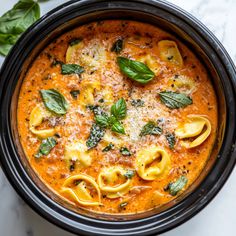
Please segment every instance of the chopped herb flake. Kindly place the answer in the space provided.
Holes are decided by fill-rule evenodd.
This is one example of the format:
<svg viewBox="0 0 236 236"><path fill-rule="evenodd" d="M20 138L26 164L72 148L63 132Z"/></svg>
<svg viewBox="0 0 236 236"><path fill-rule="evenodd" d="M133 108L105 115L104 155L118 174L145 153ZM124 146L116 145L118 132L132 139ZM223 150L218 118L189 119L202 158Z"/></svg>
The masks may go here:
<svg viewBox="0 0 236 236"><path fill-rule="evenodd" d="M80 75L80 74L84 72L84 68L82 66L75 64L62 64L61 70L61 74L65 75L76 74Z"/></svg>
<svg viewBox="0 0 236 236"><path fill-rule="evenodd" d="M80 90L71 90L70 92L71 96L75 99L77 99L77 97L80 93Z"/></svg>
<svg viewBox="0 0 236 236"><path fill-rule="evenodd" d="M170 149L173 149L176 142L176 141L174 133L167 133L165 136L169 145Z"/></svg>
<svg viewBox="0 0 236 236"><path fill-rule="evenodd" d="M141 130L140 135L140 136L153 135L160 135L162 132L162 128L159 127L155 122L151 121L149 121L146 125L145 124Z"/></svg>
<svg viewBox="0 0 236 236"><path fill-rule="evenodd" d="M53 148L54 148L57 143L57 141L52 137L48 137L47 139L43 139L41 144L40 145L37 155L36 153L35 156L37 158L39 158L44 155L48 155Z"/></svg>
<svg viewBox="0 0 236 236"><path fill-rule="evenodd" d="M133 176L134 178L135 172L135 170L128 170L124 175L126 178L131 179Z"/></svg>
<svg viewBox="0 0 236 236"><path fill-rule="evenodd" d="M69 41L69 45L72 46L76 45L82 41L82 38L77 38L73 39Z"/></svg>
<svg viewBox="0 0 236 236"><path fill-rule="evenodd" d="M176 196L178 193L179 192L184 188L188 181L187 177L183 175L184 176L181 176L174 182L169 183L167 187L166 186L165 191L169 191L169 192L172 196Z"/></svg>
<svg viewBox="0 0 236 236"><path fill-rule="evenodd" d="M103 152L107 152L113 149L114 148L114 144L110 143L101 151Z"/></svg>
<svg viewBox="0 0 236 236"><path fill-rule="evenodd" d="M124 156L131 156L131 152L129 151L127 147L121 147L120 149L120 153Z"/></svg>
<svg viewBox="0 0 236 236"><path fill-rule="evenodd" d="M143 107L144 105L144 101L140 99L134 99L131 101L131 105L135 107Z"/></svg>
<svg viewBox="0 0 236 236"><path fill-rule="evenodd" d="M117 42L116 40L112 46L111 51L113 52L120 53L123 48L123 40L122 39L118 39Z"/></svg>

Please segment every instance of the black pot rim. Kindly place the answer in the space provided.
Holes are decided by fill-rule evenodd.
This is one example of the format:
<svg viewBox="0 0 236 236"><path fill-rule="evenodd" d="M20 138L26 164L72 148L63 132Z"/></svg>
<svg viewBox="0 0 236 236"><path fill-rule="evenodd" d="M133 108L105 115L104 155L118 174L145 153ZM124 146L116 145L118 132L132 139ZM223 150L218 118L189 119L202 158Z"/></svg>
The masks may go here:
<svg viewBox="0 0 236 236"><path fill-rule="evenodd" d="M208 174L216 180L208 191L197 198L197 194L208 185L205 179L199 188L198 192L194 192L175 206L160 214L163 218L163 222L157 222L157 215L152 216L144 219L125 222L117 222L98 220L74 213L62 207L40 191L30 178L20 162L14 145L14 141L11 136L10 120L8 112L9 108L6 101L11 99L12 94L7 93L9 90L8 80L12 75L14 66L22 56L27 45L47 24L49 24L58 17L68 11L75 5L83 7L109 2L105 0L98 1L94 0L85 0L79 1L73 0L59 6L45 15L25 32L13 48L5 60L0 73L1 78L0 85L0 108L1 112L0 131L0 156L3 169L8 179L20 196L39 214L51 222L71 232L83 235L155 235L171 229L179 225L194 216L208 204L215 196L223 186L233 169L236 162L235 135L236 125L231 122L235 120L236 70L232 61L228 54L222 45L217 39L206 27L190 14L168 2L151 0L147 1L143 0L136 0L130 1L130 4L141 4L152 7L161 9L179 18L198 33L201 38L208 42L215 55L221 62L230 80L225 82L229 91L233 97L230 99L226 97L230 105L234 105L228 111L228 119L231 123L227 124L227 139L223 145L227 146L227 150L224 150L224 155L229 157L228 162L224 164L221 175L214 172L219 169L215 168ZM110 7L111 9L127 1L115 1L110 2Z"/></svg>

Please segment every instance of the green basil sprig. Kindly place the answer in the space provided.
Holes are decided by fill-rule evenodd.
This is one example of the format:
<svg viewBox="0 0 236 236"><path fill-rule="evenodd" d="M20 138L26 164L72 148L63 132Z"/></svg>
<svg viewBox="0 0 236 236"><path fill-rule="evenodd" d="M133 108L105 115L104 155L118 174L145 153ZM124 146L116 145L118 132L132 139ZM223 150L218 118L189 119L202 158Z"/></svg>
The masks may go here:
<svg viewBox="0 0 236 236"><path fill-rule="evenodd" d="M116 102L116 103L112 105L111 109L111 113L116 119L120 120L125 118L127 110L127 108L125 100L122 98L120 99Z"/></svg>
<svg viewBox="0 0 236 236"><path fill-rule="evenodd" d="M0 17L0 54L5 55L3 56L7 55L12 46L16 43L17 40L24 31L40 17L40 10L39 5L37 1L29 0L20 0L18 3L13 6L13 8Z"/></svg>
<svg viewBox="0 0 236 236"><path fill-rule="evenodd" d="M126 117L127 109L126 103L124 99L122 98L112 105L110 112L112 114L109 116L105 113L104 112L97 115L95 113L95 120L97 124L104 128L111 128L112 131L117 133L124 134L125 134L125 131L123 126L120 121Z"/></svg>
<svg viewBox="0 0 236 236"><path fill-rule="evenodd" d="M40 93L45 106L48 110L58 115L62 115L66 114L67 110L69 106L66 100L63 95L56 90L52 89L48 89L50 90L40 90Z"/></svg>
<svg viewBox="0 0 236 236"><path fill-rule="evenodd" d="M61 74L65 75L76 74L80 75L80 74L84 72L84 68L81 66L77 64L62 64L61 69Z"/></svg>
<svg viewBox="0 0 236 236"><path fill-rule="evenodd" d="M119 209L121 210L125 210L127 208L125 208L128 204L128 202L123 202L119 204Z"/></svg>
<svg viewBox="0 0 236 236"><path fill-rule="evenodd" d="M56 146L57 142L53 137L48 137L47 139L43 139L41 144L40 145L37 155L36 153L35 156L37 158L39 158L44 155L48 155L52 149Z"/></svg>
<svg viewBox="0 0 236 236"><path fill-rule="evenodd" d="M140 83L145 84L152 80L153 79L155 75L153 71L150 70L148 66L141 62L133 60L123 57L118 57L117 60L117 62L123 74L124 74L129 78L135 81Z"/></svg>
<svg viewBox="0 0 236 236"><path fill-rule="evenodd" d="M162 132L162 128L158 126L155 122L151 121L149 121L146 125L145 124L141 130L140 135L140 136L153 135L160 135Z"/></svg>
<svg viewBox="0 0 236 236"><path fill-rule="evenodd" d="M169 183L165 190L168 191L169 191L169 192L172 196L176 196L178 193L179 192L184 188L188 181L187 177L183 175L181 176L174 182Z"/></svg>
<svg viewBox="0 0 236 236"><path fill-rule="evenodd" d="M185 107L192 104L192 99L188 96L182 93L180 93L169 91L163 91L159 93L161 102L165 104L168 107L172 109L184 108Z"/></svg>

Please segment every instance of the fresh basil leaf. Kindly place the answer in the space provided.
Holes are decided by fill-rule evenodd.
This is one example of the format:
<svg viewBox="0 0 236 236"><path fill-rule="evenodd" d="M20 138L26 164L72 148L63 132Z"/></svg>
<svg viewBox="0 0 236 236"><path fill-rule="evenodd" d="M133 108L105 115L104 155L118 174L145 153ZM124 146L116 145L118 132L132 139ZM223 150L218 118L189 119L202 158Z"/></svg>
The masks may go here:
<svg viewBox="0 0 236 236"><path fill-rule="evenodd" d="M120 153L124 156L131 156L131 152L129 151L127 147L121 147L120 149Z"/></svg>
<svg viewBox="0 0 236 236"><path fill-rule="evenodd" d="M140 99L135 99L137 100L133 99L131 102L131 105L135 107L143 107L144 105L144 101Z"/></svg>
<svg viewBox="0 0 236 236"><path fill-rule="evenodd" d="M43 139L41 144L40 145L38 153L34 156L37 158L38 158L44 155L48 155L53 148L54 148L57 143L57 141L52 137L48 137L47 139Z"/></svg>
<svg viewBox="0 0 236 236"><path fill-rule="evenodd" d="M48 89L50 90L40 90L41 96L45 106L48 110L55 113L55 114L62 115L66 114L67 110L69 106L63 95L61 94L57 91L53 89Z"/></svg>
<svg viewBox="0 0 236 236"><path fill-rule="evenodd" d="M107 152L113 149L114 148L114 144L110 143L101 151L103 152Z"/></svg>
<svg viewBox="0 0 236 236"><path fill-rule="evenodd" d="M69 45L72 46L79 44L82 40L82 38L73 38L75 39L71 39L69 42Z"/></svg>
<svg viewBox="0 0 236 236"><path fill-rule="evenodd" d="M77 97L80 93L80 90L71 90L70 92L71 96L75 99L77 99Z"/></svg>
<svg viewBox="0 0 236 236"><path fill-rule="evenodd" d="M76 74L80 75L80 74L84 72L84 68L82 66L75 64L62 64L61 70L61 74L65 75Z"/></svg>
<svg viewBox="0 0 236 236"><path fill-rule="evenodd" d="M97 124L104 128L107 128L109 125L109 120L107 116L100 115L96 115L98 116L95 116L95 120Z"/></svg>
<svg viewBox="0 0 236 236"><path fill-rule="evenodd" d="M135 173L135 170L128 170L124 175L127 179L132 179L130 178L134 177Z"/></svg>
<svg viewBox="0 0 236 236"><path fill-rule="evenodd" d="M153 79L155 75L153 71L150 70L148 66L141 62L136 61L123 57L118 57L117 60L119 66L121 71L129 78L134 80L135 81L140 83L145 84L152 80Z"/></svg>
<svg viewBox="0 0 236 236"><path fill-rule="evenodd" d="M188 181L187 177L183 175L183 176L180 177L174 182L169 183L169 184L165 190L168 191L169 191L169 192L172 196L176 196L180 190L181 191L184 188Z"/></svg>
<svg viewBox="0 0 236 236"><path fill-rule="evenodd" d="M122 98L120 99L116 102L116 103L112 105L111 110L111 114L116 118L119 120L124 119L126 115L127 111L127 108L125 100Z"/></svg>
<svg viewBox="0 0 236 236"><path fill-rule="evenodd" d="M176 142L176 141L174 133L167 133L165 136L169 145L170 149L173 149Z"/></svg>
<svg viewBox="0 0 236 236"><path fill-rule="evenodd" d="M151 121L149 121L146 125L145 124L141 130L140 135L140 136L153 135L160 135L162 132L162 128L159 127L155 122Z"/></svg>
<svg viewBox="0 0 236 236"><path fill-rule="evenodd" d="M163 103L168 107L172 109L184 108L185 107L192 104L192 99L188 96L182 93L180 93L169 91L164 91L159 93L162 104Z"/></svg>
<svg viewBox="0 0 236 236"><path fill-rule="evenodd" d="M89 150L90 149L96 147L102 138L105 134L105 130L101 126L97 124L93 124L91 128L89 137L86 143L86 144Z"/></svg>
<svg viewBox="0 0 236 236"><path fill-rule="evenodd" d="M3 44L9 44L11 45L16 44L14 43L18 40L19 36L20 35L16 35L8 34L0 33L0 43Z"/></svg>
<svg viewBox="0 0 236 236"><path fill-rule="evenodd" d="M6 56L12 47L14 45L8 44L4 44L0 43L0 54L3 54L1 55Z"/></svg>
<svg viewBox="0 0 236 236"><path fill-rule="evenodd" d="M13 8L0 17L0 53L6 56L8 52L12 46L23 32L38 19L39 19L40 15L40 10L39 5L36 1L30 0L21 0L16 4L15 4Z"/></svg>
<svg viewBox="0 0 236 236"><path fill-rule="evenodd" d="M112 131L117 133L124 134L125 134L125 132L124 128L121 123L117 120L116 122L112 124L111 129Z"/></svg>
<svg viewBox="0 0 236 236"><path fill-rule="evenodd" d="M122 39L118 39L117 42L116 40L112 46L111 51L113 52L120 53L122 51L123 47L123 40Z"/></svg>

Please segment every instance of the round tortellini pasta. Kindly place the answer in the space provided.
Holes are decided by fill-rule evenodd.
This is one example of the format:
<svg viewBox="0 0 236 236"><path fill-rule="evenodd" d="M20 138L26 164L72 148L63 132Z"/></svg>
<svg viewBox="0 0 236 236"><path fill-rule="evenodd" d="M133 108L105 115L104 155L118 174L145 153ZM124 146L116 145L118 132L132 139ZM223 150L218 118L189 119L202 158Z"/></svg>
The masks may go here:
<svg viewBox="0 0 236 236"><path fill-rule="evenodd" d="M156 76L158 74L160 70L160 66L157 59L158 58L154 58L156 57L149 55L151 54L146 54L142 56L139 56L137 59L137 60L144 63L145 64L155 73Z"/></svg>
<svg viewBox="0 0 236 236"><path fill-rule="evenodd" d="M191 139L196 138L193 140L189 141L183 140L181 145L187 148L193 148L198 146L204 142L207 139L211 132L211 124L209 120L205 117L201 115L188 115L187 118L187 122L183 124L180 124L179 128L175 130L175 135L180 139Z"/></svg>
<svg viewBox="0 0 236 236"><path fill-rule="evenodd" d="M171 166L171 162L170 157L166 151L160 148L155 146L150 147L142 150L138 152L136 158L135 162L136 170L138 174L142 179L151 181L164 176L169 172Z"/></svg>
<svg viewBox="0 0 236 236"><path fill-rule="evenodd" d="M101 143L104 149L109 143L115 144L114 145L117 147L122 147L124 145L124 141L121 136L115 133L110 131L111 130L107 130L102 140L101 139Z"/></svg>
<svg viewBox="0 0 236 236"><path fill-rule="evenodd" d="M97 39L95 39L85 43L83 40L77 40L77 42L70 44L67 50L66 55L66 62L69 63L73 63L78 64L84 67L88 73L94 72L95 71L102 67L102 62L103 64L106 60L106 52L102 42Z"/></svg>
<svg viewBox="0 0 236 236"><path fill-rule="evenodd" d="M85 174L79 174L70 177L66 179L62 187L61 193L62 193L69 197L74 201L84 206L97 206L102 205L101 200L101 192L96 182L92 177ZM93 193L92 195L92 190L90 192L90 189L92 189L96 191L97 196L95 200L95 194Z"/></svg>
<svg viewBox="0 0 236 236"><path fill-rule="evenodd" d="M56 130L55 128L49 129L37 130L36 127L42 124L44 118L49 117L51 116L50 111L49 113L46 109L45 110L41 104L39 104L31 111L29 123L30 129L31 132L40 138L45 138L53 136L56 132Z"/></svg>
<svg viewBox="0 0 236 236"><path fill-rule="evenodd" d="M87 167L91 165L92 159L85 143L84 142L79 140L75 142L67 144L65 147L65 153L64 157L69 166L71 162L77 162L78 167Z"/></svg>
<svg viewBox="0 0 236 236"><path fill-rule="evenodd" d="M122 197L124 195L130 190L131 186L131 179L125 177L125 175L127 171L123 168L119 166L111 166L113 167L108 167L101 170L98 177L98 184L101 190L106 196L108 198L112 198L110 199Z"/></svg>
<svg viewBox="0 0 236 236"><path fill-rule="evenodd" d="M168 83L169 88L171 85L171 90L178 91L178 92L182 92L188 95L192 93L197 89L197 85L195 81L190 77L183 75L176 75L169 78Z"/></svg>
<svg viewBox="0 0 236 236"><path fill-rule="evenodd" d="M183 65L183 60L177 45L175 41L167 40L162 40L158 42L158 47L161 60L168 62L176 66L182 67Z"/></svg>
<svg viewBox="0 0 236 236"><path fill-rule="evenodd" d="M95 90L99 90L101 89L101 85L99 81L97 80L94 81L85 79L81 83L81 88L79 98L79 102L80 104L85 106L87 105L94 104L94 96Z"/></svg>

